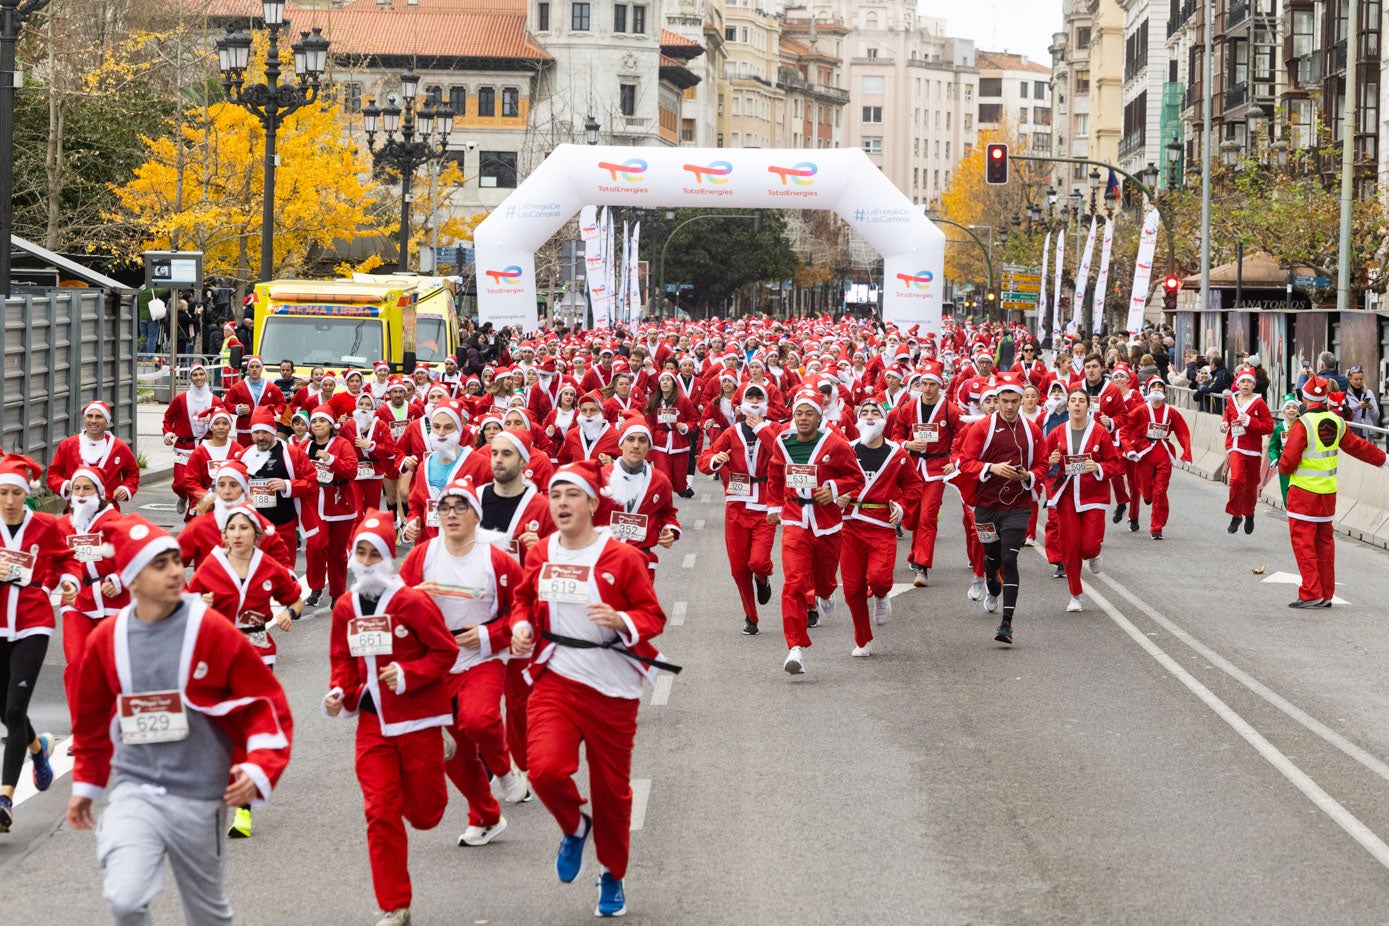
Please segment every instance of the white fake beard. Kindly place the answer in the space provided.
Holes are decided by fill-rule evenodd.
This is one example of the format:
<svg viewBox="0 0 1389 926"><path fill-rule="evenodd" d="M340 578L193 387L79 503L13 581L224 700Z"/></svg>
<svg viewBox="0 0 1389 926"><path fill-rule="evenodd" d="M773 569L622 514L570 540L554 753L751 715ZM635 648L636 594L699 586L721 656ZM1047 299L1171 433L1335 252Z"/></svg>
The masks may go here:
<svg viewBox="0 0 1389 926"><path fill-rule="evenodd" d="M1045 407L1049 413L1056 413L1065 403L1065 399L1061 397L1056 397L1054 398L1050 398L1045 402Z"/></svg>
<svg viewBox="0 0 1389 926"><path fill-rule="evenodd" d="M395 577L392 563L386 560L370 565L361 564L354 556L349 558L347 566L354 579L353 591L370 598L380 597L391 585Z"/></svg>
<svg viewBox="0 0 1389 926"><path fill-rule="evenodd" d="M358 410L353 413L353 419L360 436L369 440L373 426L374 413L370 411L366 411Z"/></svg>
<svg viewBox="0 0 1389 926"><path fill-rule="evenodd" d="M870 443L877 441L881 436L885 428L886 423L885 419L877 419L869 421L860 418L857 425L860 436L864 442Z"/></svg>
<svg viewBox="0 0 1389 926"><path fill-rule="evenodd" d="M600 437L603 432L606 422L602 414L595 416L589 416L579 415L577 418L583 433L584 437L591 441Z"/></svg>
<svg viewBox="0 0 1389 926"><path fill-rule="evenodd" d="M1165 401L1165 392L1159 391L1146 393L1145 400L1150 404L1158 405Z"/></svg>
<svg viewBox="0 0 1389 926"><path fill-rule="evenodd" d="M454 432L447 435L442 435L437 432L431 432L429 436L429 443L431 450L443 456L446 461L451 461L457 457L460 443L460 436L458 432Z"/></svg>
<svg viewBox="0 0 1389 926"><path fill-rule="evenodd" d="M72 509L71 518L73 526L79 533L84 533L91 524L99 509L101 501L98 495L79 497L74 496L69 500Z"/></svg>
<svg viewBox="0 0 1389 926"><path fill-rule="evenodd" d="M767 407L767 403L753 403L745 401L740 404L739 409L744 415L753 415L760 418L766 418Z"/></svg>

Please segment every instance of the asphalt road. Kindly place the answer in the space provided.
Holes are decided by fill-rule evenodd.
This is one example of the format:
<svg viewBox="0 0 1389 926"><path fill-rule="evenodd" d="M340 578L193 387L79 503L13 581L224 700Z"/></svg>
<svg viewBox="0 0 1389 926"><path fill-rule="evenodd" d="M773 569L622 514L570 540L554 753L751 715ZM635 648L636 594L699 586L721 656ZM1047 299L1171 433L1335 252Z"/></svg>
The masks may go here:
<svg viewBox="0 0 1389 926"><path fill-rule="evenodd" d="M1110 525L1102 576L1088 575L1084 614L1065 614L1067 593L1035 551L1024 554L1016 646L1004 649L990 640L996 620L970 600L957 500L948 501L930 588L901 588L873 658L855 660L846 608L813 632L807 675L793 680L779 669L786 650L775 614L765 613L763 635L745 638L722 544L722 498L705 478L682 510L685 538L664 556L656 583L672 620L660 645L686 671L644 698L633 772L637 800L627 919L643 923L759 924L1375 923L1389 921L1389 683L1389 630L1382 619L1386 553L1338 540L1341 605L1327 611L1289 611L1295 573L1283 520L1263 509L1253 536L1225 534L1224 488L1178 473L1166 542ZM349 722L327 722L317 708L327 680L327 621L318 617L281 639L279 668L298 720L294 759L270 807L256 814L254 839L230 844L231 897L241 923L370 924L374 912ZM571 924L592 922L597 868L591 850L579 882L561 886L552 873L559 832L539 803L506 807L510 829L486 849L457 848L467 809L456 794L441 827L411 836L416 923ZM105 923L92 834L69 831L61 822L68 777L47 793L22 801L15 832L0 839L0 882L10 888L6 916L42 902L49 924ZM38 726L66 736L59 643L55 637L34 713ZM171 499L146 491L144 514L172 523ZM158 923L179 921L172 881L154 909ZM903 545L899 583L910 582Z"/></svg>

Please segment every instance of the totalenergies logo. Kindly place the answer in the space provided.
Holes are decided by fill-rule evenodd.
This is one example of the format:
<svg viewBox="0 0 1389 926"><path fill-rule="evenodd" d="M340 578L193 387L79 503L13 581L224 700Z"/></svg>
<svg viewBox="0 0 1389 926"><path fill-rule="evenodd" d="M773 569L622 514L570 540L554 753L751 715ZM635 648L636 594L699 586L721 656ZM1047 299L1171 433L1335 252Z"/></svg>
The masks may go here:
<svg viewBox="0 0 1389 926"><path fill-rule="evenodd" d="M644 179L644 174L648 168L648 164L644 159L634 158L619 164L601 160L598 165L600 169L608 171L612 180L617 181L620 174L623 181L630 183L638 183Z"/></svg>
<svg viewBox="0 0 1389 926"><path fill-rule="evenodd" d="M920 270L914 274L904 273L900 273L895 276L903 283L905 289L914 290L927 290L934 278L933 274L927 270Z"/></svg>
<svg viewBox="0 0 1389 926"><path fill-rule="evenodd" d="M711 184L720 185L728 183L728 179L733 171L732 163L725 161L716 161L704 166L692 164L684 164L683 169L693 174L696 183L701 183L707 180Z"/></svg>
<svg viewBox="0 0 1389 926"><path fill-rule="evenodd" d="M489 270L485 271L486 276L490 277L495 285L519 285L523 272L521 266L513 265L501 270Z"/></svg>
<svg viewBox="0 0 1389 926"><path fill-rule="evenodd" d="M767 171L780 177L782 186L786 185L788 180L798 186L810 186L813 182L813 178L818 172L818 166L811 162L800 162L790 167L770 166Z"/></svg>

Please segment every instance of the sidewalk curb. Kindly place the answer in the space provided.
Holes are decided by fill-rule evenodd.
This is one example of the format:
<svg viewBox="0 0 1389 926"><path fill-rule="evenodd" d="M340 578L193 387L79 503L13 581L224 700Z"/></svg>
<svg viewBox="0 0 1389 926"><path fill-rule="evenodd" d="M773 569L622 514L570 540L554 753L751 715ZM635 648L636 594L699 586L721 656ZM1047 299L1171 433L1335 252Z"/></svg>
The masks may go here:
<svg viewBox="0 0 1389 926"><path fill-rule="evenodd" d="M166 468L158 469L148 469L140 472L140 481L142 486L148 483L164 480L171 480L173 472L173 465Z"/></svg>

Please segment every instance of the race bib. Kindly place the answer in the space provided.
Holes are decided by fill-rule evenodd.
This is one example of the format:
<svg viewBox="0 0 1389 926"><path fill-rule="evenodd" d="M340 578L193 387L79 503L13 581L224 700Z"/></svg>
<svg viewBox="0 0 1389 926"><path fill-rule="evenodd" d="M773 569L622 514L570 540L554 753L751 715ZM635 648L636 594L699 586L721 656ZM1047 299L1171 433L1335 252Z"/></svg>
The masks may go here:
<svg viewBox="0 0 1389 926"><path fill-rule="evenodd" d="M32 581L36 557L33 553L0 549L0 582L17 582L22 585L29 585Z"/></svg>
<svg viewBox="0 0 1389 926"><path fill-rule="evenodd" d="M268 486L268 481L262 480L253 480L249 482L251 503L256 509L268 509L276 506L276 494Z"/></svg>
<svg viewBox="0 0 1389 926"><path fill-rule="evenodd" d="M657 422L661 425L673 425L677 423L678 419L678 411L674 409L667 409L663 408L658 410L657 415Z"/></svg>
<svg viewBox="0 0 1389 926"><path fill-rule="evenodd" d="M376 474L374 464L369 461L358 461L356 480L361 480L374 478Z"/></svg>
<svg viewBox="0 0 1389 926"><path fill-rule="evenodd" d="M1150 422L1147 427L1146 438L1150 440L1165 440L1168 436L1170 428L1169 424L1154 422Z"/></svg>
<svg viewBox="0 0 1389 926"><path fill-rule="evenodd" d="M912 431L913 439L930 443L938 441L940 431L939 424L935 423L919 423L913 425Z"/></svg>
<svg viewBox="0 0 1389 926"><path fill-rule="evenodd" d="M213 460L209 460L206 465L208 478L210 481L214 481L216 477L216 473L224 461Z"/></svg>
<svg viewBox="0 0 1389 926"><path fill-rule="evenodd" d="M180 691L159 691L118 696L118 714L123 743L127 745L141 745L182 741L189 736L189 726Z"/></svg>
<svg viewBox="0 0 1389 926"><path fill-rule="evenodd" d="M373 615L348 620L347 635L350 654L354 657L379 656L389 656L393 651L392 621L389 615Z"/></svg>
<svg viewBox="0 0 1389 926"><path fill-rule="evenodd" d="M557 603L585 604L589 601L590 567L550 563L546 563L541 569L538 581L538 595L541 600Z"/></svg>
<svg viewBox="0 0 1389 926"><path fill-rule="evenodd" d="M730 474L726 490L729 496L742 497L749 497L752 493L752 483L750 474L737 473Z"/></svg>
<svg viewBox="0 0 1389 926"><path fill-rule="evenodd" d="M315 461L314 464L317 474L317 481L321 484L327 484L333 482L334 476L332 471L331 464L321 461Z"/></svg>
<svg viewBox="0 0 1389 926"><path fill-rule="evenodd" d="M506 548L506 552L518 558L520 558L522 551L518 540L512 539L507 541Z"/></svg>
<svg viewBox="0 0 1389 926"><path fill-rule="evenodd" d="M252 610L241 612L236 621L237 628L244 634L252 645L261 648L269 648L269 640L266 628L267 619L265 615Z"/></svg>
<svg viewBox="0 0 1389 926"><path fill-rule="evenodd" d="M611 518L610 529L615 539L638 544L646 539L648 527L648 516L644 514L614 513Z"/></svg>
<svg viewBox="0 0 1389 926"><path fill-rule="evenodd" d="M981 544L986 544L998 542L999 535L993 523L976 522L975 527L978 539Z"/></svg>
<svg viewBox="0 0 1389 926"><path fill-rule="evenodd" d="M440 528L440 520L438 510L438 500L427 500L426 507L426 526L432 528Z"/></svg>
<svg viewBox="0 0 1389 926"><path fill-rule="evenodd" d="M1231 425L1229 433L1236 438L1240 437L1246 433L1246 429L1244 426L1236 425Z"/></svg>
<svg viewBox="0 0 1389 926"><path fill-rule="evenodd" d="M191 455L192 450L186 449L180 449L176 447L173 450L174 461L176 465L186 465Z"/></svg>
<svg viewBox="0 0 1389 926"><path fill-rule="evenodd" d="M1076 476L1088 473L1087 465L1091 460L1090 454L1081 454L1079 455L1068 455L1064 457L1064 472L1066 476Z"/></svg>
<svg viewBox="0 0 1389 926"><path fill-rule="evenodd" d="M101 532L96 533L68 535L67 542L75 557L79 562L88 563L99 561L102 557L100 550L103 542Z"/></svg>
<svg viewBox="0 0 1389 926"><path fill-rule="evenodd" d="M813 490L818 487L817 468L816 464L787 464L786 469L786 484L787 488L799 490Z"/></svg>
<svg viewBox="0 0 1389 926"><path fill-rule="evenodd" d="M409 424L409 420L401 420L399 421L392 421L389 425L389 430L393 440L399 440L406 430Z"/></svg>

